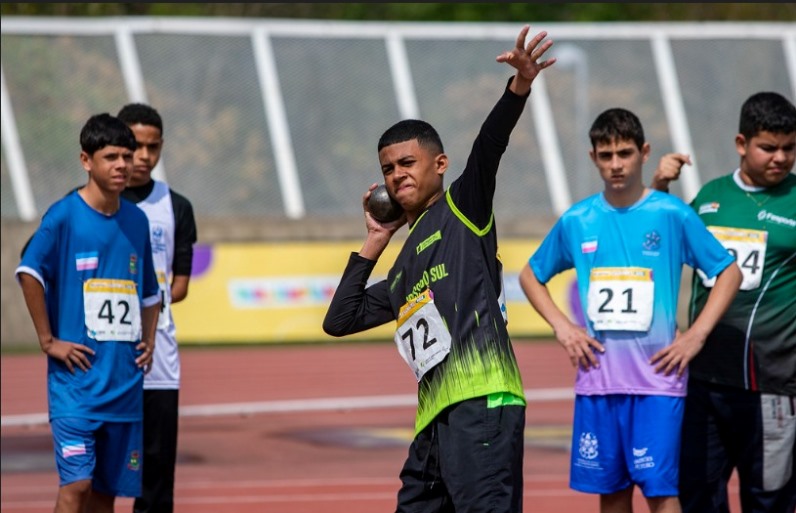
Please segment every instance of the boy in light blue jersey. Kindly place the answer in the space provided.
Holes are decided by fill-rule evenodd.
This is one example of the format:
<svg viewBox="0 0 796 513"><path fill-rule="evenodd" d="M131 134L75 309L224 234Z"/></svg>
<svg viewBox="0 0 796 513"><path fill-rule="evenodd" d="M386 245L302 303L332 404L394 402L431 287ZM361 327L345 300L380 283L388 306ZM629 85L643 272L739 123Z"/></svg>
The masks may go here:
<svg viewBox="0 0 796 513"><path fill-rule="evenodd" d="M678 478L680 430L687 379L686 365L700 351L706 336L733 299L742 280L734 260L687 205L678 199L643 186L641 169L651 153L639 119L629 110L614 108L599 115L590 129L591 157L605 184L604 191L580 201L562 215L520 274L520 284L532 305L552 327L577 370L570 486L579 491L600 494L601 513L632 512L633 485L639 485L652 512L679 513ZM692 266L717 279L705 309L689 330L680 334L675 323L682 264ZM556 274L575 267L582 306L587 318L585 329L572 323L553 301L545 284Z"/></svg>
<svg viewBox="0 0 796 513"><path fill-rule="evenodd" d="M147 217L135 204L119 198L132 170L132 159L137 141L126 123L105 113L90 117L80 132L81 163L88 174L88 183L51 205L24 251L16 273L43 352L48 356L48 401L56 464L61 480L55 510L60 513L113 513L115 496L139 496L141 487L143 390L143 376L151 364L160 298L152 257Z"/></svg>

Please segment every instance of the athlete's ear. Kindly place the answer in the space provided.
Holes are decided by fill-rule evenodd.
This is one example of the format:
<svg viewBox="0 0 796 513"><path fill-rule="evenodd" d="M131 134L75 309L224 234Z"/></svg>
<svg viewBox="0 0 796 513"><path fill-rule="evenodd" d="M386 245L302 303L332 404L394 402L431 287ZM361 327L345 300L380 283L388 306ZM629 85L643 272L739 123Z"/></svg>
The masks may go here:
<svg viewBox="0 0 796 513"><path fill-rule="evenodd" d="M448 167L449 162L446 153L441 153L435 157L435 163L436 173L441 176L444 174Z"/></svg>
<svg viewBox="0 0 796 513"><path fill-rule="evenodd" d="M92 160L86 151L81 151L80 156L80 161L82 166L87 172L91 172L93 168L92 165Z"/></svg>
<svg viewBox="0 0 796 513"><path fill-rule="evenodd" d="M747 150L747 140L744 135L739 133L735 138L735 142L736 150L740 157L743 158L746 156Z"/></svg>
<svg viewBox="0 0 796 513"><path fill-rule="evenodd" d="M641 148L642 162L646 162L648 159L651 153L651 147L649 143L645 142L642 146Z"/></svg>

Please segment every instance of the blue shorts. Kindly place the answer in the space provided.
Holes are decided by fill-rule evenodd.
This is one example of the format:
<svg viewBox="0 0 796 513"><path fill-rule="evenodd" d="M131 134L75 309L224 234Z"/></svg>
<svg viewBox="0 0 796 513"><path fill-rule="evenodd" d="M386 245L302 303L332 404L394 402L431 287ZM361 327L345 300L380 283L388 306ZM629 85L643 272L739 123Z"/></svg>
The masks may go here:
<svg viewBox="0 0 796 513"><path fill-rule="evenodd" d="M609 494L621 491L635 484L639 486L645 497L665 497L678 495L678 473L681 430L684 407L684 397L615 394L594 396L577 395L575 402L570 474L570 488L587 493Z"/></svg>
<svg viewBox="0 0 796 513"><path fill-rule="evenodd" d="M55 461L60 480L60 487L82 480L92 480L92 490L111 496L136 497L141 494L141 475L143 437L142 422L117 422L97 421L80 418L57 418L50 421L54 444Z"/></svg>

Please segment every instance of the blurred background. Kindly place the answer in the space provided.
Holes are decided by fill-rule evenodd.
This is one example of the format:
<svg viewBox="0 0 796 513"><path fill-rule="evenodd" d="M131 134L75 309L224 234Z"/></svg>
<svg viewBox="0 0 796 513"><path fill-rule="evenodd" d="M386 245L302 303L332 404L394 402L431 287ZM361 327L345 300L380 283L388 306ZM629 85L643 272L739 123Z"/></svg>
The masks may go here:
<svg viewBox="0 0 796 513"><path fill-rule="evenodd" d="M531 35L545 29L555 44L548 53L559 61L539 78L502 162L495 205L513 336L545 336L550 332L528 305L516 282L517 272L559 214L576 201L602 189L589 158L588 128L596 115L609 107L627 107L640 117L653 151L645 172L648 181L661 155L674 150L691 154L693 163L671 191L689 201L701 184L735 169L738 159L733 143L741 103L752 93L767 89L796 98L796 4L474 4L114 3L48 4L2 3L2 157L0 184L2 204L2 348L37 348L34 332L13 274L22 247L48 206L87 178L79 163L78 132L90 114L118 111L126 102L139 101L155 106L164 118L164 153L156 175L192 201L199 228L190 299L174 307L180 342L196 344L322 341L321 321L350 251L357 251L364 235L360 197L371 183L381 181L375 142L384 130L401 118L423 118L438 129L451 163L447 183L459 175L481 123L513 71L494 58L511 47L523 23L531 24ZM578 315L570 274L553 285L556 300ZM390 339L390 325L360 336ZM373 279L385 276L392 255L386 253Z"/></svg>

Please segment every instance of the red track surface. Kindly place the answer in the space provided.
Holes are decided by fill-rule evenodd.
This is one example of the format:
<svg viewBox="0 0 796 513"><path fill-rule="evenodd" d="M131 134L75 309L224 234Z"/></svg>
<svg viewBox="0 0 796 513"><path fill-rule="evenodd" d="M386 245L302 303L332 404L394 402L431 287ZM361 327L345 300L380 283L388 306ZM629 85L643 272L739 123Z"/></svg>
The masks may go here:
<svg viewBox="0 0 796 513"><path fill-rule="evenodd" d="M206 415L196 410L197 406L248 403L285 405L284 401L297 401L293 406L307 405L306 400L380 396L405 397L415 394L414 379L391 344L340 343L336 344L215 348L184 347L182 353L183 383L180 400L182 409L193 414L181 417L175 513L369 513L394 511L399 473L410 441L414 417L414 406L363 408L341 406L331 409L241 414ZM525 513L589 512L598 510L596 496L577 493L568 488L568 441L572 401L566 398L529 403L526 416ZM51 513L57 486L48 425L2 427L2 496L0 510L5 513ZM46 412L45 359L44 355L2 355L2 417ZM565 354L555 343L515 342L526 390L571 388L573 373ZM116 512L130 513L132 499L118 498ZM635 511L648 511L642 496L635 494ZM738 512L737 491L733 484L733 511Z"/></svg>

